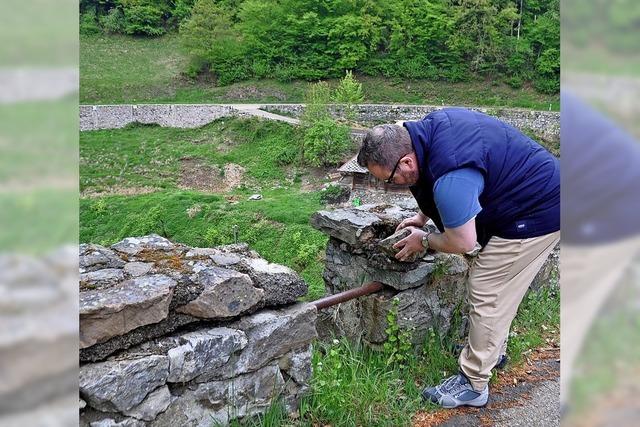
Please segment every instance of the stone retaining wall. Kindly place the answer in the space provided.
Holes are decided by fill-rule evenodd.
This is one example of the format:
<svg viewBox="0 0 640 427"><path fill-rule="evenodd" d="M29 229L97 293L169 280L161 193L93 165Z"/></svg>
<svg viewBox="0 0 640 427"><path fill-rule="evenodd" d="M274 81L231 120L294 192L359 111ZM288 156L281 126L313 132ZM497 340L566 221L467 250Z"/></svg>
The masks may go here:
<svg viewBox="0 0 640 427"><path fill-rule="evenodd" d="M470 108L495 117L519 129L532 132L538 137L548 141L559 141L560 135L560 112L502 108ZM443 107L439 106L421 105L366 104L356 105L356 121L367 126L383 123L391 123L401 120L418 120L430 113ZM298 118L304 110L304 106L300 104L264 104L261 109L272 112L286 114ZM336 118L345 117L341 106L332 106L332 113Z"/></svg>
<svg viewBox="0 0 640 427"><path fill-rule="evenodd" d="M353 340L362 340L373 345L382 344L387 338L387 313L393 309L393 300L397 297L397 320L400 327L412 331L413 343L420 344L426 338L430 328L444 334L450 332L452 327L461 338L466 336L467 329L466 281L470 265L475 254L465 256L440 253L423 254L412 262L400 262L393 258L390 246L394 242L384 238L391 235L401 220L414 215L417 208L414 202L409 201L393 205L366 205L359 207L316 212L312 218L312 225L330 236L326 251L326 263L323 275L328 295L360 286L371 281L379 281L386 285L383 292L347 302L323 311L319 314L318 329L322 339L334 336L345 336ZM549 283L549 277L557 271L558 255L557 250L547 261L531 287L536 289Z"/></svg>
<svg viewBox="0 0 640 427"><path fill-rule="evenodd" d="M122 426L207 426L264 412L276 397L281 398L287 410L294 412L311 376L311 342L316 336L316 311L314 305L295 303L307 290L307 286L294 271L286 267L269 263L243 244L211 248L191 248L171 242L157 235L137 238L128 238L108 248L91 244L80 245L80 392L81 402L80 425L95 427Z"/></svg>
<svg viewBox="0 0 640 427"><path fill-rule="evenodd" d="M138 105L80 105L80 131L101 129L120 128L134 122L158 124L162 126L188 128L199 127L221 117L246 116L247 113L236 109L233 105L213 104L142 104ZM559 141L560 113L519 109L476 108L474 109L496 117L520 129L533 132L537 136L547 141ZM437 106L421 105L363 104L356 107L357 114L356 121L368 126L381 123L402 120L416 120L441 107ZM262 104L256 106L266 111L299 117L304 109L304 104ZM330 108L336 118L344 116L341 106L334 106Z"/></svg>
<svg viewBox="0 0 640 427"><path fill-rule="evenodd" d="M138 105L81 105L79 113L80 127L81 131L104 129L121 128L132 123L155 124L166 127L193 128L205 125L219 118L232 116L240 114L230 106L211 104L140 104Z"/></svg>

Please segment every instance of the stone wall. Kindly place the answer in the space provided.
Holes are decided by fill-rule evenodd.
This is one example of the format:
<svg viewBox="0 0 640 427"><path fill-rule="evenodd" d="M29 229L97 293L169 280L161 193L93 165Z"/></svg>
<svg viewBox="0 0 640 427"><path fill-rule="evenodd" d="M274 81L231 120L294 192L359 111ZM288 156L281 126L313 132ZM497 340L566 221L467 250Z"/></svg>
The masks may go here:
<svg viewBox="0 0 640 427"><path fill-rule="evenodd" d="M560 141L560 112L502 108L471 108L471 109L491 115L517 128L532 132L538 137L548 141ZM418 120L430 113L443 107L439 106L423 105L361 104L356 107L356 121L367 126L383 123L391 123L401 120ZM298 118L304 110L304 106L300 104L264 104L261 109L273 112L278 112ZM337 118L345 116L340 106L332 106L332 114Z"/></svg>
<svg viewBox="0 0 640 427"><path fill-rule="evenodd" d="M79 111L80 131L103 129L121 128L132 123L155 124L166 127L193 128L205 125L219 118L241 114L230 106L213 104L140 104L138 105L81 105Z"/></svg>
<svg viewBox="0 0 640 427"><path fill-rule="evenodd" d="M221 117L242 116L247 115L231 105L213 104L142 104L138 105L80 105L80 131L101 129L120 128L134 122L158 124L162 126L188 128L199 127ZM519 109L476 108L474 109L496 117L518 128L532 132L537 136L547 141L559 141L560 117L559 112L538 111ZM381 123L402 120L416 120L441 107L425 105L361 104L356 107L357 115L356 121L368 126ZM267 111L299 117L305 109L303 104L263 104L255 106ZM330 109L336 118L344 116L341 106L334 106Z"/></svg>
<svg viewBox="0 0 640 427"><path fill-rule="evenodd" d="M410 201L393 205L377 204L315 213L311 221L314 227L330 236L326 251L326 264L323 276L328 294L333 294L374 281L382 282L386 286L383 292L347 302L323 311L319 314L318 330L324 340L333 336L345 336L353 340L362 340L375 346L381 344L386 340L387 314L393 307L392 300L398 298L397 318L400 328L411 330L414 343L419 344L426 338L430 328L444 334L451 332L464 338L467 332L466 278L475 254L465 256L440 253L422 254L412 262L400 262L394 259L389 246L395 241L384 239L392 234L401 220L414 215L416 210L415 204ZM557 268L558 256L554 252L534 281L533 288L538 288L549 283L549 277Z"/></svg>
<svg viewBox="0 0 640 427"><path fill-rule="evenodd" d="M211 248L189 248L155 235L137 238L127 238L109 248L91 244L80 245L80 390L81 403L80 425L95 427L120 426L207 426L264 412L276 397L281 398L287 410L295 411L311 374L311 342L316 336L316 311L314 305L295 303L306 292L307 286L294 271L286 267L269 263L243 244Z"/></svg>

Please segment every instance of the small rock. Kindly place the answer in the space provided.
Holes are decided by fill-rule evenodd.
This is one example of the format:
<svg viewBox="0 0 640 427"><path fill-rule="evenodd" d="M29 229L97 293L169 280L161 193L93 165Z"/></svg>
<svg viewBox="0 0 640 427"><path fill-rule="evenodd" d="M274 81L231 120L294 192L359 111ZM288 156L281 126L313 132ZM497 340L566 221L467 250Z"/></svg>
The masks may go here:
<svg viewBox="0 0 640 427"><path fill-rule="evenodd" d="M144 427L145 423L136 419L128 418L118 422L111 418L107 418L102 420L89 423L90 427Z"/></svg>
<svg viewBox="0 0 640 427"><path fill-rule="evenodd" d="M118 257L114 251L103 246L95 244L82 244L79 248L79 267L82 272L86 272L110 268L122 268L124 265L124 261Z"/></svg>
<svg viewBox="0 0 640 427"><path fill-rule="evenodd" d="M124 414L141 420L150 421L154 420L161 412L165 411L171 402L171 395L168 387L165 385L152 392L138 405L129 410L123 411Z"/></svg>
<svg viewBox="0 0 640 427"><path fill-rule="evenodd" d="M260 200L262 199L262 195L258 194L254 194L250 196L248 200L253 201Z"/></svg>
<svg viewBox="0 0 640 427"><path fill-rule="evenodd" d="M80 274L80 282L85 286L91 288L103 288L112 286L124 280L124 274L122 269L118 268L105 268Z"/></svg>
<svg viewBox="0 0 640 427"><path fill-rule="evenodd" d="M253 286L251 279L245 274L231 270L215 267L211 267L200 270L196 273L193 281L204 286L204 290L198 297L187 304L176 309L177 312L188 314L196 317L210 319L218 319L234 317L256 308L263 299L264 291Z"/></svg>
<svg viewBox="0 0 640 427"><path fill-rule="evenodd" d="M132 277L137 277L142 276L150 272L153 266L153 263L135 262L130 262L124 265L124 271L125 273Z"/></svg>
<svg viewBox="0 0 640 427"><path fill-rule="evenodd" d="M405 228L378 242L378 245L382 252L386 254L390 257L395 259L395 255L399 252L399 249L394 248L393 245L394 245L411 234L411 230ZM426 255L426 250L422 250L413 254L402 262L412 263Z"/></svg>
<svg viewBox="0 0 640 427"><path fill-rule="evenodd" d="M136 255L145 250L153 250L170 251L176 247L167 239L155 234L146 236L140 237L129 237L111 246L111 248L119 252L131 255Z"/></svg>

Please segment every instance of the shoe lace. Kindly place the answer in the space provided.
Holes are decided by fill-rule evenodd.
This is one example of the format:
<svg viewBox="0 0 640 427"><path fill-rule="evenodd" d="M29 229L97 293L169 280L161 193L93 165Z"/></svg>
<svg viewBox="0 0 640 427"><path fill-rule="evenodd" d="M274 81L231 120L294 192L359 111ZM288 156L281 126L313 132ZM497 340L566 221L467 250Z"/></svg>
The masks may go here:
<svg viewBox="0 0 640 427"><path fill-rule="evenodd" d="M463 389L465 384L460 381L459 375L455 375L450 377L444 381L440 388L441 392L449 394L454 394L459 391Z"/></svg>

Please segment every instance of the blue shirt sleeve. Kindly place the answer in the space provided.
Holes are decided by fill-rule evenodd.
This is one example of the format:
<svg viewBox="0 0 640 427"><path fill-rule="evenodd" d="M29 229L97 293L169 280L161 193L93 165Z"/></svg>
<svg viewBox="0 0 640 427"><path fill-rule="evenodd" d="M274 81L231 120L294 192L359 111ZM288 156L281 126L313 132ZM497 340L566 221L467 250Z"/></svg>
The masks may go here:
<svg viewBox="0 0 640 427"><path fill-rule="evenodd" d="M473 168L465 168L452 171L440 177L436 182L434 186L434 199L442 220L445 227L452 228L458 227L466 223L478 214L482 208L479 202L479 197L484 189L484 178L481 172Z"/></svg>

